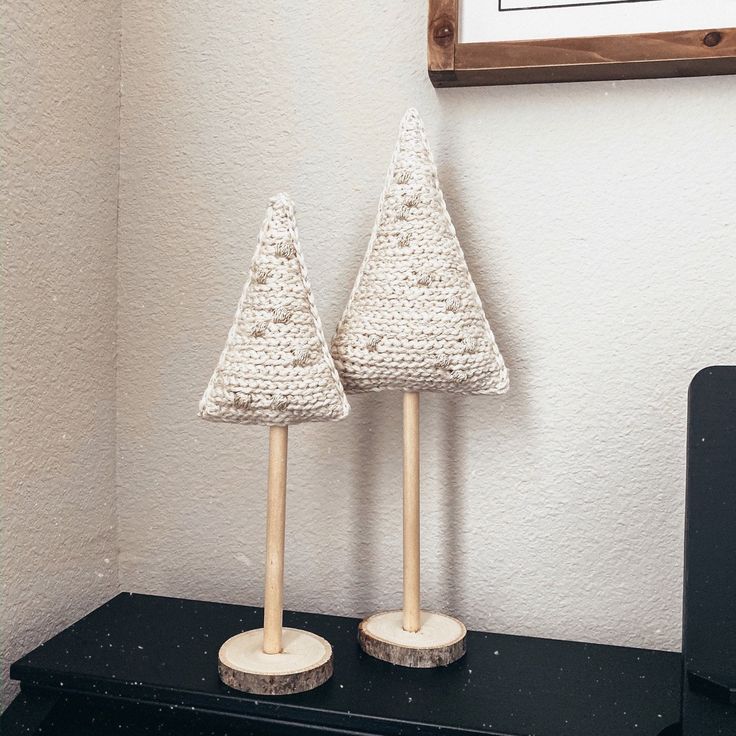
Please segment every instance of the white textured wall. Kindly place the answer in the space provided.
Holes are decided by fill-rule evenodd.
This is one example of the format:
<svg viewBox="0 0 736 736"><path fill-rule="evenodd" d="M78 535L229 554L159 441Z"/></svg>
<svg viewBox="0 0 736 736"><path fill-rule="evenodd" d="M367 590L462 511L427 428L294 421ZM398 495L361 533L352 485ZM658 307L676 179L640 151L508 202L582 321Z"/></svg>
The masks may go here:
<svg viewBox="0 0 736 736"><path fill-rule="evenodd" d="M119 1L5 0L2 9L3 112L2 117L2 297L3 303L2 418L3 535L1 613L3 704L15 690L7 678L7 664L117 592L114 484L114 398L115 266L118 151L119 50Z"/></svg>
<svg viewBox="0 0 736 736"><path fill-rule="evenodd" d="M121 586L136 591L256 603L260 602L264 533L266 433L262 428L212 425L196 418L197 403L224 343L269 195L284 189L296 199L300 231L318 305L329 332L338 320L367 243L400 118L410 104L424 115L451 213L511 372L512 390L505 398L426 396L423 405L423 528L425 605L454 611L474 628L668 648L679 645L686 399L689 378L702 366L736 359L735 279L736 93L733 77L434 91L425 73L425 2L193 2L124 2L119 278L118 490ZM386 394L352 399L352 417L340 424L293 428L291 435L286 601L288 607L357 615L400 604L400 397Z"/></svg>

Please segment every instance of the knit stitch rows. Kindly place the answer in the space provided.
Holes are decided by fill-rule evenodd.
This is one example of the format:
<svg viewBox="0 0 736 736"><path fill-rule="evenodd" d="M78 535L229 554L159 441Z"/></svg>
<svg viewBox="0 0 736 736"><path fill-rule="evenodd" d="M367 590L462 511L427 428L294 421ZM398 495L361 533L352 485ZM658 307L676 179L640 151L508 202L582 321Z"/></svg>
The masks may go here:
<svg viewBox="0 0 736 736"><path fill-rule="evenodd" d="M314 302L298 238L293 205L286 195L279 195L271 200L259 237L259 241L226 344L200 404L200 417L210 420L270 425L284 425L313 421L337 420L347 416L349 406L324 336L322 326Z"/></svg>
<svg viewBox="0 0 736 736"><path fill-rule="evenodd" d="M509 384L508 372L493 335L445 205L434 164L420 118L415 110L408 110L401 124L398 142L389 169L370 243L349 301L330 347L346 392L360 392L392 389L483 394L506 392Z"/></svg>

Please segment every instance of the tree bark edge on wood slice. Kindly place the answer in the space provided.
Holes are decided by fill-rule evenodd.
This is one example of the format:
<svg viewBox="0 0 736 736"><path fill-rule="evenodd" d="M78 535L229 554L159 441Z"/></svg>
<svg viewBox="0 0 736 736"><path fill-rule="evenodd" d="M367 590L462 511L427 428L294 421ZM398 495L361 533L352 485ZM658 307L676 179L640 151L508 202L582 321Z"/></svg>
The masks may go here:
<svg viewBox="0 0 736 736"><path fill-rule="evenodd" d="M358 639L361 649L370 656L399 666L414 668L431 668L449 665L463 657L466 652L466 630L464 625L452 617L422 612L423 620L427 615L440 616L456 625L459 631L458 635L448 641L439 641L435 644L423 642L421 646L413 646L404 642L392 641L371 631L371 624L377 617L395 615L400 619L401 611L378 614L361 621L358 627Z"/></svg>
<svg viewBox="0 0 736 736"><path fill-rule="evenodd" d="M328 680L333 675L333 653L330 643L314 633L285 627L282 632L283 638L283 652L275 654L266 654L263 650L263 629L250 630L232 637L221 646L218 656L218 672L223 683L237 690L260 695L284 695L302 692L316 688Z"/></svg>
<svg viewBox="0 0 736 736"><path fill-rule="evenodd" d="M331 655L329 660L316 668L291 674L275 675L270 675L259 673L251 673L230 668L219 661L218 667L220 679L230 687L243 692L260 695L284 695L300 693L319 687L333 676L333 659Z"/></svg>

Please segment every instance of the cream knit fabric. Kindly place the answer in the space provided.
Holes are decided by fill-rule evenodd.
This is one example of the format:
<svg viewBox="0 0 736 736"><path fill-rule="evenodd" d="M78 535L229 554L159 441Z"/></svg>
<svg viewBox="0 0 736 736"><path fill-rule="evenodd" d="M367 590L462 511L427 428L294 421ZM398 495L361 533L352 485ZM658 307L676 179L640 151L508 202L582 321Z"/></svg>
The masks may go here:
<svg viewBox="0 0 736 736"><path fill-rule="evenodd" d="M199 416L210 420L270 425L284 425L312 421L339 420L348 414L349 406L324 336L319 316L314 303L299 243L292 202L283 193L271 200L246 282L225 347L200 404Z"/></svg>
<svg viewBox="0 0 736 736"><path fill-rule="evenodd" d="M437 175L419 115L412 108L404 117L369 245L349 301L332 342L332 353L346 391L355 392L391 389L489 394L506 392L509 384L508 374L465 261L440 189Z"/></svg>

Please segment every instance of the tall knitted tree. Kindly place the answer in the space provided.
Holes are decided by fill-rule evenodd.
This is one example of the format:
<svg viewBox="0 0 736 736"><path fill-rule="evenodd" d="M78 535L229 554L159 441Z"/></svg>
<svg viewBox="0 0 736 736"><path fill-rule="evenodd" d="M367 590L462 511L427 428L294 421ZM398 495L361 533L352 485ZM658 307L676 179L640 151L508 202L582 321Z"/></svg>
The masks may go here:
<svg viewBox="0 0 736 736"><path fill-rule="evenodd" d="M309 632L282 627L287 445L288 425L301 422L339 420L347 415L349 407L323 333L321 322L314 303L299 243L292 202L283 194L271 199L248 277L223 351L200 404L200 416L207 420L269 425L269 450L264 628L238 634L224 643L219 652L219 669L221 680L232 687L257 694L287 694L311 689L325 682L332 674L332 649L327 641Z"/></svg>
<svg viewBox="0 0 736 736"><path fill-rule="evenodd" d="M373 615L361 623L358 635L365 652L398 665L429 667L448 664L465 653L465 626L452 617L420 610L419 517L419 397L421 390L470 394L501 394L509 388L508 374L465 261L439 185L436 170L418 113L412 109L405 114L382 196L370 243L351 295L332 342L332 353L347 392L402 390L404 430L403 571L404 583L403 610Z"/></svg>

